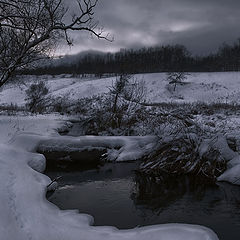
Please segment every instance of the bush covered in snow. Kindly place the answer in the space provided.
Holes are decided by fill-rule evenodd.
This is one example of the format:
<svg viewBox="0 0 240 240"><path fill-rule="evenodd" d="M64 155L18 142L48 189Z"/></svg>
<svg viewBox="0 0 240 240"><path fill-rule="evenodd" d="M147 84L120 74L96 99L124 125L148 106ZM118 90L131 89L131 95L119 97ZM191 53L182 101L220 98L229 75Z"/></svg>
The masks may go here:
<svg viewBox="0 0 240 240"><path fill-rule="evenodd" d="M147 159L140 167L140 172L164 182L165 179L171 177L178 177L184 175L188 175L195 176L199 181L207 183L214 183L217 179L227 168L227 160L229 160L226 156L226 154L221 152L224 143L221 137L220 138L207 140L200 137L195 134L187 134L177 138L173 138L172 140L159 142L155 149L152 153ZM229 152L234 156L234 153L229 149L225 150Z"/></svg>

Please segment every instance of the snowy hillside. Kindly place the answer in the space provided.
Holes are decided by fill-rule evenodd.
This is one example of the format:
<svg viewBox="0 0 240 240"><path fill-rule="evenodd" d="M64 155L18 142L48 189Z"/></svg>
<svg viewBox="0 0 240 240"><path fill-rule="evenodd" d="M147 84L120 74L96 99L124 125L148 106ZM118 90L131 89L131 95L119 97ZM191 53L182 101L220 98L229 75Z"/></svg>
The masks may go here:
<svg viewBox="0 0 240 240"><path fill-rule="evenodd" d="M184 82L185 84L177 86L175 91L173 91L173 87L168 84L166 73L140 74L133 77L138 81L144 81L146 89L146 101L154 103L165 102L205 102L209 103L216 102L223 102L225 103L238 102L240 95L240 72L225 72L221 73L191 73ZM101 94L109 91L109 87L111 87L116 78L115 77L98 79L94 78L75 78L68 76L58 76L54 77L50 76L26 76L24 79L24 84L7 84L0 92L0 104L16 104L20 106L25 104L25 91L32 82L40 80L46 81L49 87L51 95L55 97L65 97L70 100L75 100Z"/></svg>

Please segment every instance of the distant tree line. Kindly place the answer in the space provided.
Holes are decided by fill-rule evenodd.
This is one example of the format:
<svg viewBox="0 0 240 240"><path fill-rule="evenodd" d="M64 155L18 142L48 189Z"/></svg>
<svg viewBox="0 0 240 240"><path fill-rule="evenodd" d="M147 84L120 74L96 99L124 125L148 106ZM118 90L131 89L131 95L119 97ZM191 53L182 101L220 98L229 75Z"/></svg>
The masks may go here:
<svg viewBox="0 0 240 240"><path fill-rule="evenodd" d="M240 39L232 45L223 44L216 53L205 56L194 56L182 45L165 46L142 48L137 50L129 49L131 50L123 49L116 53L88 53L83 56L79 55L78 58L71 62L71 59L66 65L66 61L48 65L26 72L32 74L50 74L54 75L61 74L94 74L100 76L107 73L112 74L126 73L131 74L157 72L174 72L178 71L191 72L231 71L240 71Z"/></svg>

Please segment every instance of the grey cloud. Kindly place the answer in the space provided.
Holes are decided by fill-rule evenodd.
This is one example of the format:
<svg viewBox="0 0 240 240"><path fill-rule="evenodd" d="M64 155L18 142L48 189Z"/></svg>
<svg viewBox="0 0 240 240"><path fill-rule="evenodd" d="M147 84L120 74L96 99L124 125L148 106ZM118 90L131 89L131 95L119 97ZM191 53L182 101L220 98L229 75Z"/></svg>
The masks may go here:
<svg viewBox="0 0 240 240"><path fill-rule="evenodd" d="M240 22L240 0L144 0L100 0L98 5L95 10L95 18L98 19L108 32L114 34L115 40L113 43L91 39L83 33L73 35L75 45L70 52L68 48L62 48L61 52L67 52L74 53L82 50L93 49L104 51L113 51L122 48L147 46L161 44L171 44L176 43L183 44L194 53L203 54L213 51L223 42L228 42L230 43L240 37L240 28L238 23Z"/></svg>

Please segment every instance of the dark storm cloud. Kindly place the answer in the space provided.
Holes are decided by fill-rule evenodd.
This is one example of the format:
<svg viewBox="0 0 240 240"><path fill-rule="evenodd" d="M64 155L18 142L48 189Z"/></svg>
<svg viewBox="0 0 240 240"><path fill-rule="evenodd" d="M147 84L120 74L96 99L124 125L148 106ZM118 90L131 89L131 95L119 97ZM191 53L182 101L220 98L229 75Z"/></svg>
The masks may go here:
<svg viewBox="0 0 240 240"><path fill-rule="evenodd" d="M193 52L199 54L204 54L216 50L222 42L227 42L231 43L240 37L240 29L239 25L240 19L240 0L100 0L95 10L95 18L99 20L104 27L106 31L114 35L115 41L112 43L100 40L92 39L84 34L73 34L75 45L71 50L71 53L89 49L95 49L105 51L113 51L122 48L149 46L161 44L183 44ZM66 49L62 52L68 52L70 49Z"/></svg>

